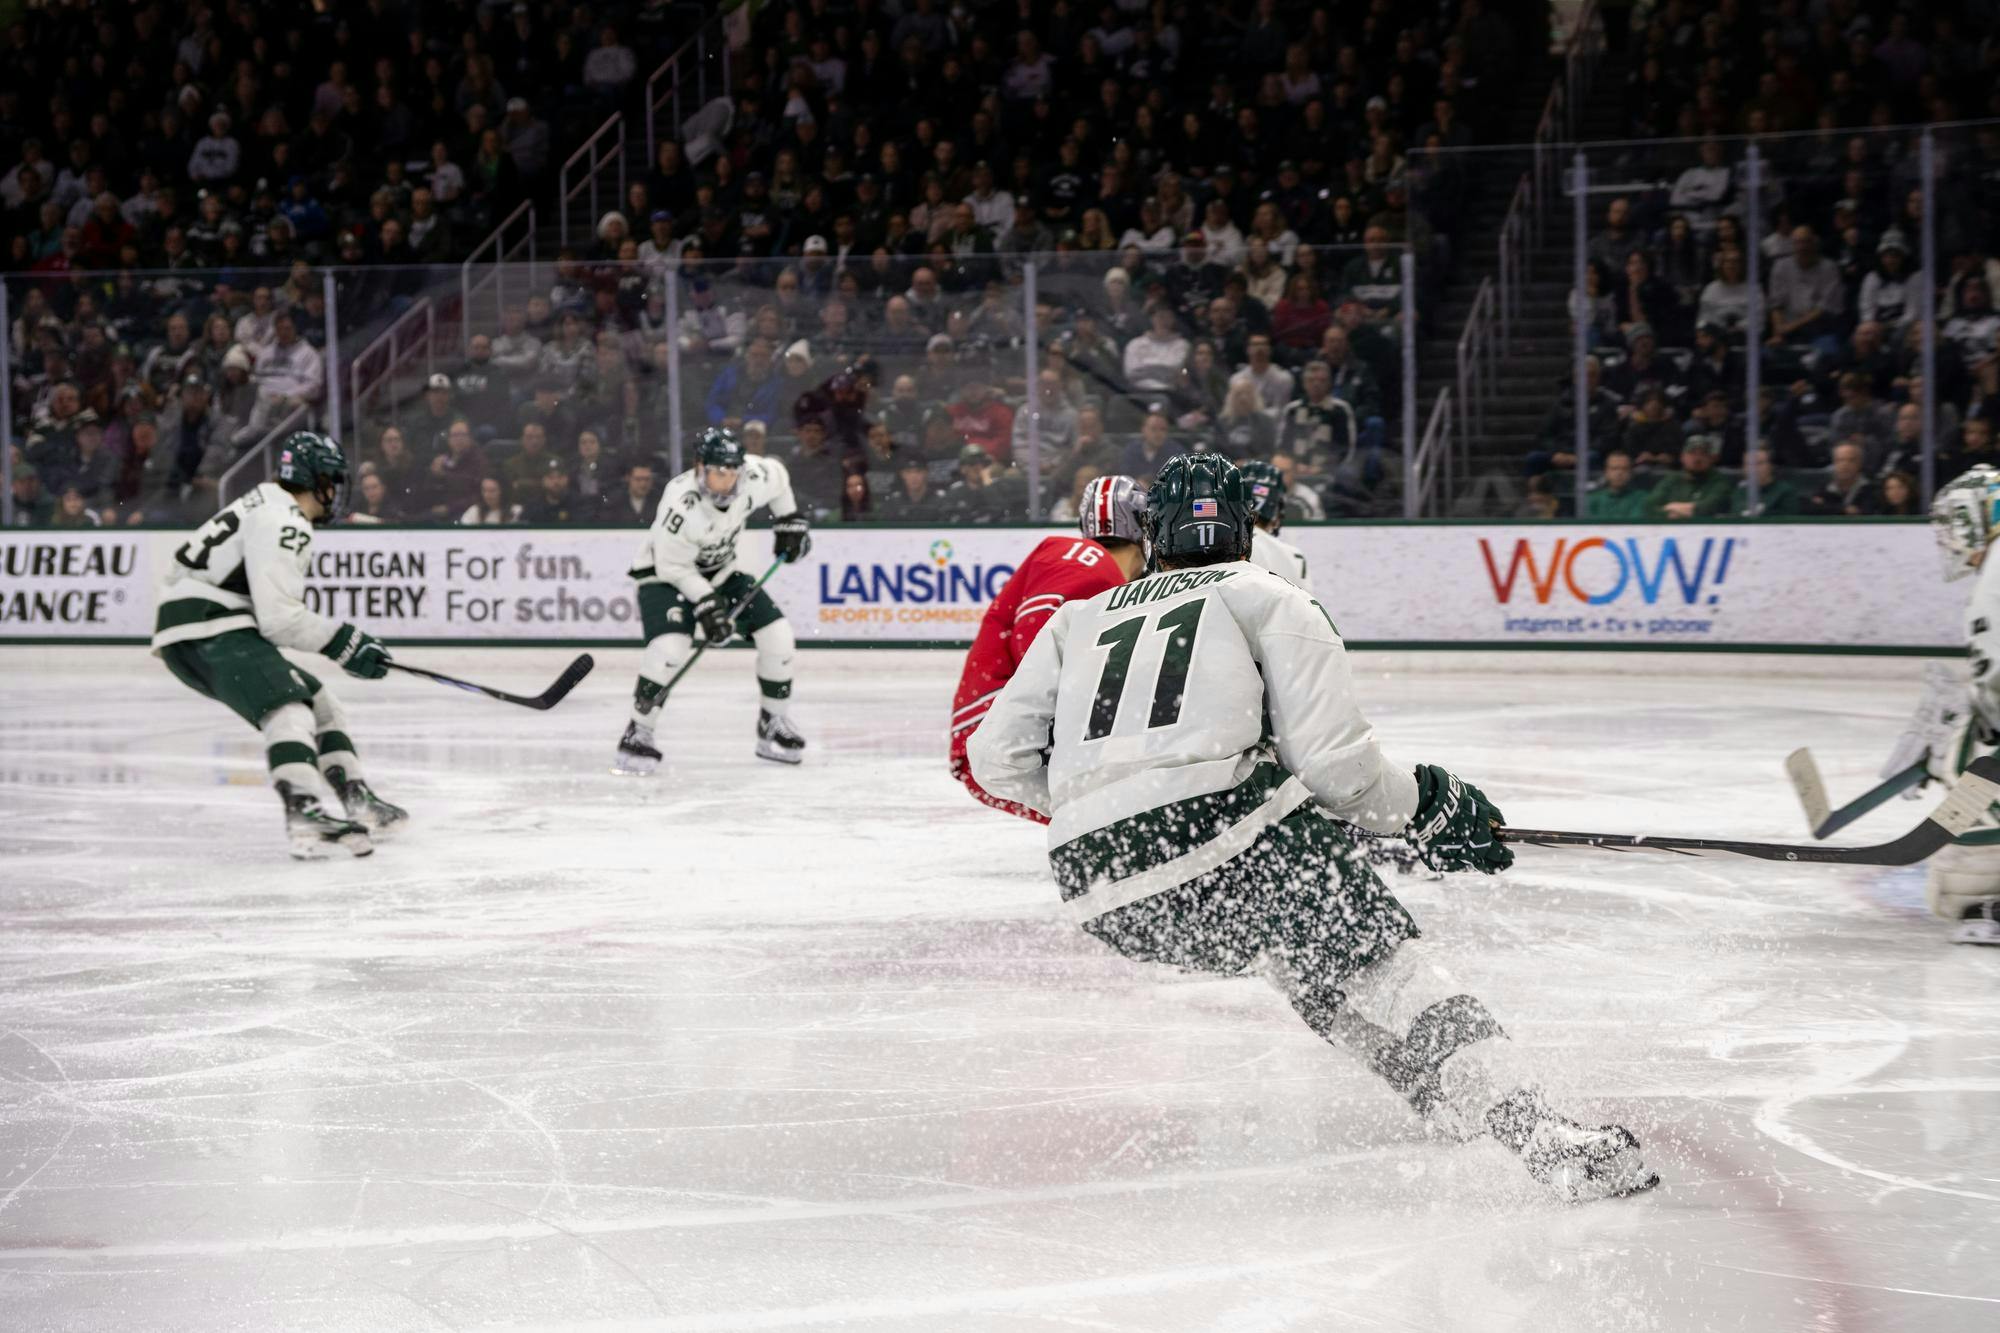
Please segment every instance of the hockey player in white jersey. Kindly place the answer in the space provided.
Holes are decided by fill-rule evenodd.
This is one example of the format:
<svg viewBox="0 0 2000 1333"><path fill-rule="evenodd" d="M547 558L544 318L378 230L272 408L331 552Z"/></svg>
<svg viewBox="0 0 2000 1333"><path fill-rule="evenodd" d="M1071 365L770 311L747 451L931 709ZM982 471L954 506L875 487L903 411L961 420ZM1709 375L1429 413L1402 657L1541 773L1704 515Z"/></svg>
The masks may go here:
<svg viewBox="0 0 2000 1333"><path fill-rule="evenodd" d="M1951 785L1973 759L2000 750L2000 561L1990 558L1994 542L2000 538L2000 470L1983 464L1954 479L1934 497L1931 519L1948 581L1977 576L1965 613L1970 671L1968 688L1941 667L1927 673L1926 696L1883 771L1885 779L1923 761L1932 779ZM1934 915L1952 923L1954 942L2000 946L2000 847L1953 843L1927 862L1927 898ZM1990 837L2000 821L1990 816L1978 830Z"/></svg>
<svg viewBox="0 0 2000 1333"><path fill-rule="evenodd" d="M182 683L229 708L263 733L271 779L283 802L292 855L301 859L321 858L337 847L359 856L372 852L372 840L406 821L406 811L379 798L364 779L340 702L327 687L281 655L280 647L322 654L356 677L376 680L387 673L390 656L381 641L350 623L338 624L315 613L304 601L313 525L332 518L347 466L336 443L314 432L296 432L281 444L275 477L210 517L176 553L161 583L152 650ZM324 810L315 791L322 776L343 804L344 820Z"/></svg>
<svg viewBox="0 0 2000 1333"><path fill-rule="evenodd" d="M1386 761L1356 707L1342 641L1318 601L1243 559L1253 539L1249 497L1238 470L1215 454L1169 459L1149 495L1145 529L1158 572L1056 611L970 741L972 772L986 790L1049 815L1049 859L1062 896L1085 930L1129 957L1229 975L1256 970L1279 987L1302 1018L1327 1041L1355 1052L1434 1128L1456 1138L1492 1135L1560 1198L1579 1201L1638 1191L1658 1182L1625 1128L1588 1128L1556 1112L1516 1066L1510 1043L1483 1004L1448 980L1409 915L1353 849L1352 829L1408 836L1435 870L1497 872L1513 860L1492 834L1501 817L1479 790L1432 764L1406 770Z"/></svg>
<svg viewBox="0 0 2000 1333"><path fill-rule="evenodd" d="M629 572L639 583L638 600L646 641L628 725L618 745L613 771L633 775L653 774L662 758L655 740L655 720L673 676L692 654L697 626L710 644L722 644L740 629L755 644L757 681L761 696L755 751L758 757L789 764L801 763L806 742L788 718L796 643L792 629L771 597L737 563L736 542L755 511L768 506L772 515L777 556L787 562L800 560L810 550L809 522L796 504L785 467L775 459L749 456L728 430L708 429L698 438L695 467L673 479L662 494L655 520Z"/></svg>
<svg viewBox="0 0 2000 1333"><path fill-rule="evenodd" d="M1284 516L1286 491L1283 474L1272 463L1250 460L1239 467L1250 497L1254 530L1248 561L1274 573L1310 594L1314 591L1304 556L1296 547L1280 539Z"/></svg>

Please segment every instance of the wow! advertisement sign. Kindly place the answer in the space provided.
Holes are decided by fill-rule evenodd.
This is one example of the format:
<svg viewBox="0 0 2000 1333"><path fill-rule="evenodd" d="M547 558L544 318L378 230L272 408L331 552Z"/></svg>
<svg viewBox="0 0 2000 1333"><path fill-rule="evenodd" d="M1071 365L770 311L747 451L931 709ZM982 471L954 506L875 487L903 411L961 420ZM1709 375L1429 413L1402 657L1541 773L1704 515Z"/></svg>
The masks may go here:
<svg viewBox="0 0 2000 1333"><path fill-rule="evenodd" d="M1478 539L1485 572L1498 604L1521 609L1505 619L1505 629L1523 633L1606 629L1612 633L1709 633L1713 628L1740 538L1729 536L1682 540L1679 536L1591 535L1538 542L1519 536L1497 557L1492 539Z"/></svg>
<svg viewBox="0 0 2000 1333"><path fill-rule="evenodd" d="M1925 524L1832 523L1669 525L1348 525L1287 528L1284 535L1305 553L1318 596L1349 642L1380 646L1496 647L1752 647L1960 649L1966 583L1944 585ZM330 619L356 621L394 644L449 641L638 645L637 589L627 574L638 553L642 530L485 528L414 530L349 527L315 533L307 576L308 601ZM815 531L809 557L778 572L768 587L805 644L969 644L987 606L1039 540L1068 528L882 528L831 525ZM182 531L0 531L0 641L135 641L150 635L158 579L188 535ZM740 567L761 574L772 557L769 531L752 531L739 544Z"/></svg>
<svg viewBox="0 0 2000 1333"><path fill-rule="evenodd" d="M1794 524L1409 526L1317 527L1285 532L1306 553L1320 594L1350 641L1392 645L1676 647L1688 645L1956 649L1964 643L1960 622L1967 587L1942 583L1926 524L1798 523Z"/></svg>

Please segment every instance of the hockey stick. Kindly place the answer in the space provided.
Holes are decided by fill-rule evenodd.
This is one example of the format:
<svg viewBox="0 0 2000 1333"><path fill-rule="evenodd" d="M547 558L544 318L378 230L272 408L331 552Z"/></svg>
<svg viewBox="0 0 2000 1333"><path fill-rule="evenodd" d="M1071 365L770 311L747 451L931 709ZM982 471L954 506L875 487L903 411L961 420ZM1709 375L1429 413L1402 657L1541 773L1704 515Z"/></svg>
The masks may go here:
<svg viewBox="0 0 2000 1333"><path fill-rule="evenodd" d="M586 652L570 663L550 686L540 696L521 696L440 673L394 661L387 663L393 669L509 703L539 710L551 709L572 691L594 668L594 659Z"/></svg>
<svg viewBox="0 0 2000 1333"><path fill-rule="evenodd" d="M1785 766L1807 817L1812 837L1822 840L1924 780L1928 775L1927 766L1921 761L1894 775L1838 810L1831 809L1822 777L1810 749L1800 748L1786 758Z"/></svg>
<svg viewBox="0 0 2000 1333"><path fill-rule="evenodd" d="M748 603L786 561L780 558L774 560L767 570L758 578L750 591L731 608L731 621L746 607ZM661 695L662 700L714 642L705 638L696 644L690 657L665 685Z"/></svg>
<svg viewBox="0 0 2000 1333"><path fill-rule="evenodd" d="M1613 851L1648 851L1680 856L1728 855L1775 861L1892 866L1918 864L1977 825L2000 796L2000 754L1975 759L1941 802L1916 829L1888 843L1858 847L1836 847L1814 844L1798 845L1722 840L1496 828L1495 833L1503 842L1550 847L1582 847Z"/></svg>

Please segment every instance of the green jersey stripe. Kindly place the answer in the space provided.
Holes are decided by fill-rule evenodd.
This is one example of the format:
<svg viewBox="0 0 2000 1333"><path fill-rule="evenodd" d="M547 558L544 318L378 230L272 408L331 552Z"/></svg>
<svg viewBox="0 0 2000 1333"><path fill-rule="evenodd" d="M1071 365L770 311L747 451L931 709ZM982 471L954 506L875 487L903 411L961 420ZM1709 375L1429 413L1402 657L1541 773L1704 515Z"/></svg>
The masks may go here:
<svg viewBox="0 0 2000 1333"><path fill-rule="evenodd" d="M1276 762L1263 762L1235 787L1174 802L1135 814L1068 841L1049 853L1052 867L1065 902L1097 887L1131 878L1184 855L1215 838L1254 813L1292 776Z"/></svg>

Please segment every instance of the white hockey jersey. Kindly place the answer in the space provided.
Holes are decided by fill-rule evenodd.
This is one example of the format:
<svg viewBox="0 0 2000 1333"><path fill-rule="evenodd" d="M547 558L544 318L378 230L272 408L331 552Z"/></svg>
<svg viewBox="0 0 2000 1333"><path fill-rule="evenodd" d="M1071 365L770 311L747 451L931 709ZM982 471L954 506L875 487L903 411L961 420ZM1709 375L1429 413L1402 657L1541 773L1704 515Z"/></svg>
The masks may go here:
<svg viewBox="0 0 2000 1333"><path fill-rule="evenodd" d="M1309 801L1327 815L1378 833L1399 833L1414 815L1418 794L1413 772L1386 761L1356 706L1345 650L1326 612L1311 596L1243 561L1152 575L1056 611L970 741L972 774L986 790L1048 814L1050 857L1069 900L1088 894L1084 915L1096 915L1183 884L1247 849L1261 831Z"/></svg>
<svg viewBox="0 0 2000 1333"><path fill-rule="evenodd" d="M676 476L665 488L654 521L635 558L630 575L641 583L668 583L693 603L710 594L714 584L736 571L736 542L756 510L768 506L773 517L784 518L798 511L785 466L775 459L754 456L746 458L727 508L718 508L701 485L698 467Z"/></svg>
<svg viewBox="0 0 2000 1333"><path fill-rule="evenodd" d="M306 579L313 529L293 495L274 483L266 481L210 518L177 551L160 585L152 648L252 628L276 646L320 652L339 630L339 623L317 614L305 603Z"/></svg>
<svg viewBox="0 0 2000 1333"><path fill-rule="evenodd" d="M1259 528L1254 530L1251 551L1249 557L1250 562L1268 570L1310 594L1313 590L1304 556L1294 546Z"/></svg>

